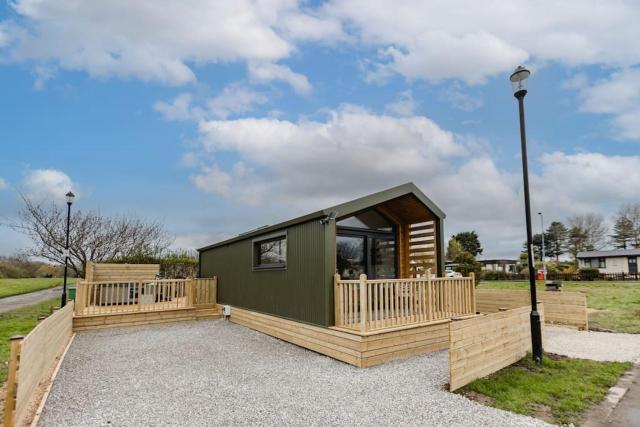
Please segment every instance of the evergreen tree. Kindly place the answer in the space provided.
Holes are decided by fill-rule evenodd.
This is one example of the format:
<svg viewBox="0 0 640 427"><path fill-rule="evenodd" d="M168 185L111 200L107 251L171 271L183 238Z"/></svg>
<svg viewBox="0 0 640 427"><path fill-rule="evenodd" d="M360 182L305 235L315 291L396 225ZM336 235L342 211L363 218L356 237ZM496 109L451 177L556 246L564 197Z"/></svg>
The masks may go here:
<svg viewBox="0 0 640 427"><path fill-rule="evenodd" d="M482 254L483 250L477 234L475 231L468 231L464 232L460 232L453 236L460 244L465 251L473 255L474 257L480 254Z"/></svg>
<svg viewBox="0 0 640 427"><path fill-rule="evenodd" d="M622 206L616 218L616 224L621 218L625 219L626 224L621 224L623 228L623 234L629 235L630 239L628 247L640 248L640 203L635 203ZM614 237L617 233L614 227Z"/></svg>
<svg viewBox="0 0 640 427"><path fill-rule="evenodd" d="M615 222L613 231L615 232L611 236L615 248L620 249L626 249L631 247L634 241L634 236L635 232L633 222L628 218L624 216L618 216Z"/></svg>
<svg viewBox="0 0 640 427"><path fill-rule="evenodd" d="M547 256L554 258L558 261L560 256L566 252L566 248L568 235L568 231L566 227L562 222L554 221L549 226L545 234L545 251Z"/></svg>

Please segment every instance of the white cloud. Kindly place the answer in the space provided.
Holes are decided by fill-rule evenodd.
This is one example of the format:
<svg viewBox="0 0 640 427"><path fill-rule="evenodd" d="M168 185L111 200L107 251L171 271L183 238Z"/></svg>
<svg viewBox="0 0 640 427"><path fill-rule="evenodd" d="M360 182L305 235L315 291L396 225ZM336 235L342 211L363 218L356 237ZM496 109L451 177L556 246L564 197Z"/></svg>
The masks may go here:
<svg viewBox="0 0 640 427"><path fill-rule="evenodd" d="M426 117L395 117L375 114L354 106L346 106L330 113L326 121L260 119L214 120L201 122L202 147L190 179L198 189L236 202L262 208L278 206L280 215L256 218L254 222L270 222L285 219L412 180L447 212L447 234L466 229L474 229L479 232L490 256L516 256L524 239L522 180L520 173L507 173L499 168L488 149L471 138L463 138L445 130ZM565 220L568 215L595 211L609 216L623 203L637 199L637 189L640 185L640 156L610 156L594 153L567 154L559 152L532 159L532 164L540 166L538 173L531 173L533 212L544 211L548 220ZM227 166L216 159L223 155L238 158ZM628 183L622 189L620 182ZM214 160L202 161L209 156Z"/></svg>
<svg viewBox="0 0 640 427"><path fill-rule="evenodd" d="M2 178L0 178L0 190L2 190L8 188L8 183Z"/></svg>
<svg viewBox="0 0 640 427"><path fill-rule="evenodd" d="M392 115L401 116L413 116L418 104L414 99L411 91L405 91L400 93L397 100L385 106L385 112L386 112Z"/></svg>
<svg viewBox="0 0 640 427"><path fill-rule="evenodd" d="M189 93L184 93L177 96L170 102L158 101L154 103L153 108L160 113L166 120L175 121L183 121L187 120L198 121L213 117L226 119L230 116L235 116L247 113L253 110L256 105L264 104L268 101L267 97L263 94L253 90L240 83L232 83L223 89L221 93L214 97L206 99L203 106L194 105L193 99L193 95Z"/></svg>
<svg viewBox="0 0 640 427"><path fill-rule="evenodd" d="M28 172L24 179L23 183L26 196L38 202L56 202L65 200L65 194L69 191L73 191L78 196L77 188L68 175L59 170L53 169L36 169Z"/></svg>
<svg viewBox="0 0 640 427"><path fill-rule="evenodd" d="M484 105L482 99L464 90L460 84L455 82L440 92L440 99L448 103L455 108L467 112L475 111Z"/></svg>
<svg viewBox="0 0 640 427"><path fill-rule="evenodd" d="M612 116L613 124L620 138L640 140L640 68L629 68L612 74L610 78L601 80L589 85L585 83L580 91L580 97L582 101L581 111L607 114Z"/></svg>
<svg viewBox="0 0 640 427"><path fill-rule="evenodd" d="M266 103L268 99L265 95L254 91L241 84L231 84L223 89L222 93L215 97L208 100L207 105L209 113L215 117L222 118L226 118L231 115L243 114L252 111L256 104L262 104Z"/></svg>
<svg viewBox="0 0 640 427"><path fill-rule="evenodd" d="M266 83L273 81L282 81L290 85L297 93L305 95L311 94L312 86L304 75L294 72L287 66L271 63L261 63L259 64L253 63L249 65L249 76L251 80L255 82Z"/></svg>
<svg viewBox="0 0 640 427"><path fill-rule="evenodd" d="M195 120L200 119L202 111L200 110L194 110L192 107L192 95L189 93L184 93L175 97L171 102L157 101L153 106L154 110L158 111L167 120L174 121Z"/></svg>
<svg viewBox="0 0 640 427"><path fill-rule="evenodd" d="M18 62L34 61L54 64L64 69L85 71L96 77L132 77L175 85L193 82L196 78L190 64L248 60L257 61L275 61L287 57L295 48L294 44L279 34L281 25L289 25L288 32L293 37L312 38L328 34L318 29L305 33L295 25L297 17L304 14L295 1L257 1L241 0L230 2L203 2L196 0L173 2L135 1L117 0L106 2L78 2L71 0L18 0L11 5L19 17L19 25L4 23L0 33L0 41L9 47L9 59ZM315 27L322 27L322 19L315 18Z"/></svg>
<svg viewBox="0 0 640 427"><path fill-rule="evenodd" d="M323 7L327 14L341 19L361 43L381 47L388 57L376 71L392 70L410 79L420 78L435 81L452 78L460 79L472 84L483 82L486 78L511 71L518 64L529 60L542 61L553 61L572 66L586 64L605 64L611 66L624 66L640 62L640 51L629 41L640 38L640 27L636 22L640 12L640 3L633 0L606 2L595 0L567 0L560 3L552 0L526 0L508 4L498 1L482 2L471 0L459 0L443 3L438 1L410 0L399 3L394 1L336 0Z"/></svg>

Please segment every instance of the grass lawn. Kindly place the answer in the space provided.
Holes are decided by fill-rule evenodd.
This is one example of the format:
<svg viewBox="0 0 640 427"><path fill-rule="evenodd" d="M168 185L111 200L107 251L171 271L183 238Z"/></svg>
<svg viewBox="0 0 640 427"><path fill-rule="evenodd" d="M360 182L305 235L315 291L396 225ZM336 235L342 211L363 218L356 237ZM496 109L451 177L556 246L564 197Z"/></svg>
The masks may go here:
<svg viewBox="0 0 640 427"><path fill-rule="evenodd" d="M50 288L63 284L63 278L27 278L25 279L0 279L0 298L27 293ZM68 283L74 283L75 279L69 278Z"/></svg>
<svg viewBox="0 0 640 427"><path fill-rule="evenodd" d="M36 326L38 317L42 315L50 315L52 307L58 307L60 303L60 299L56 297L34 305L10 311L0 315L0 386L4 384L7 378L7 364L10 354L10 346L9 337L16 335L26 335Z"/></svg>
<svg viewBox="0 0 640 427"><path fill-rule="evenodd" d="M609 387L613 386L624 372L632 367L632 363L601 362L579 359L573 359L547 354L542 365L537 367L529 355L519 362L485 378L476 380L456 392L487 405L522 414L533 416L555 424L577 423L585 410L601 401L607 393Z"/></svg>
<svg viewBox="0 0 640 427"><path fill-rule="evenodd" d="M640 282L608 281L590 281L572 282L563 282L563 289L567 291L579 291L587 294L587 303L590 310L589 317L589 329L631 333L640 333ZM523 281L482 281L478 288L528 289L528 283ZM538 287L538 292L544 292L544 285Z"/></svg>

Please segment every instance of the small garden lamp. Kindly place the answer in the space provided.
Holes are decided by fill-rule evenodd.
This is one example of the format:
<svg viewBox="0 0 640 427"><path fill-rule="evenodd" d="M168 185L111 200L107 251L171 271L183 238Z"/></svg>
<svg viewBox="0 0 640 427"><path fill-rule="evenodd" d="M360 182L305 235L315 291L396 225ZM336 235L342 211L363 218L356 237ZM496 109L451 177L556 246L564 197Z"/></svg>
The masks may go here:
<svg viewBox="0 0 640 427"><path fill-rule="evenodd" d="M67 300L67 283L68 271L69 249L69 242L70 220L70 214L71 206L75 197L73 192L69 191L65 196L66 197L67 209L66 236L65 250L64 248L63 255L65 260L64 277L63 286L63 290L61 298L61 307L65 307Z"/></svg>
<svg viewBox="0 0 640 427"><path fill-rule="evenodd" d="M530 318L533 359L538 363L542 363L542 345L540 316L537 310L536 280L535 269L535 260L533 252L532 224L530 202L527 151L525 125L524 102L524 98L527 93L527 80L530 75L530 71L519 65L511 75L510 79L516 99L518 99L521 143L521 156L522 160L526 223L527 235L527 247L530 291L531 297L531 309Z"/></svg>

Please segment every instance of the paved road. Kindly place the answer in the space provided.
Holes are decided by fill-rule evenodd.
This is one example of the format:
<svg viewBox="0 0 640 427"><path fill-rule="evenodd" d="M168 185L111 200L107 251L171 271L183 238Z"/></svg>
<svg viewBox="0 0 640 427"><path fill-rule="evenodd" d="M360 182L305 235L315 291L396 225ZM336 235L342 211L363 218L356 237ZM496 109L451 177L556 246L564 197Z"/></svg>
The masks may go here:
<svg viewBox="0 0 640 427"><path fill-rule="evenodd" d="M640 427L640 365L636 365L634 373L634 379L629 389L608 418L606 423L602 424L604 425L612 427Z"/></svg>
<svg viewBox="0 0 640 427"><path fill-rule="evenodd" d="M48 299L61 296L62 286L52 288L43 290L20 295L13 296L0 299L0 314L12 310L35 304Z"/></svg>

